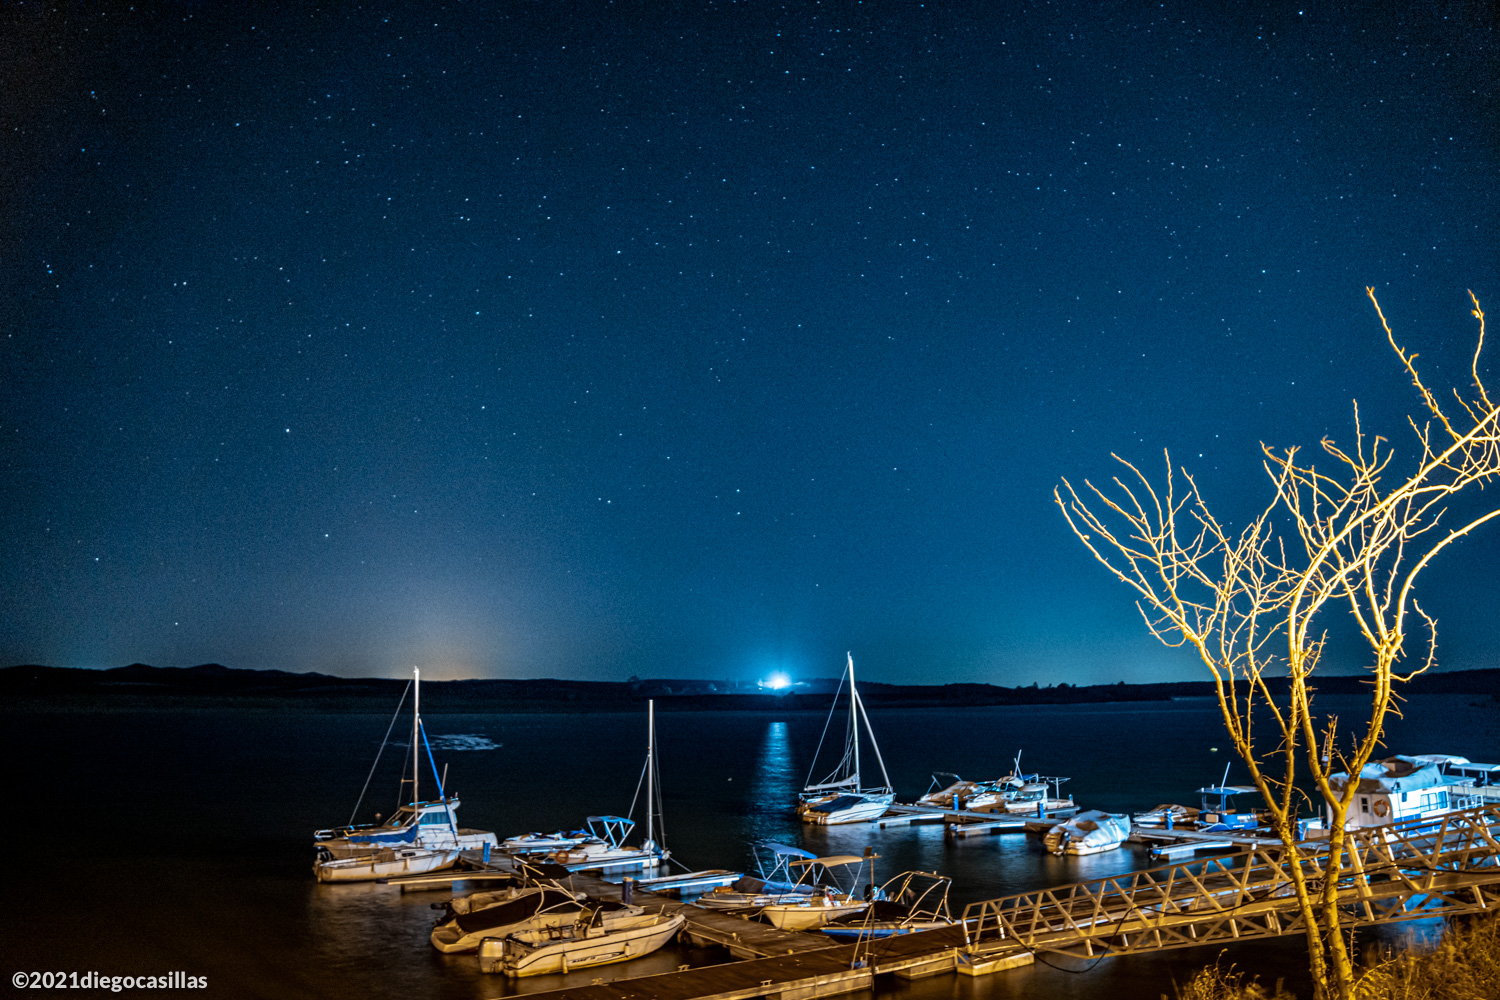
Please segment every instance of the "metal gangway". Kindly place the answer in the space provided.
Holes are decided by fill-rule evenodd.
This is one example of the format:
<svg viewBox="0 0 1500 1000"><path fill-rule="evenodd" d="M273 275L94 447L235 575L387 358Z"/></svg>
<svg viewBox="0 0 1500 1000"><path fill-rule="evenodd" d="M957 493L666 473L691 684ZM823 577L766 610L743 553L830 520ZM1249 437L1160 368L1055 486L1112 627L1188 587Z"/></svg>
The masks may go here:
<svg viewBox="0 0 1500 1000"><path fill-rule="evenodd" d="M1301 933L1304 927L1289 872L1298 865L1316 896L1328 876L1326 842L1312 840L1291 849L1280 845L1250 847L1235 853L969 904L963 913L964 951L971 962L1014 954L1046 952L1084 958L1187 947ZM1341 869L1334 874L1343 926L1350 928L1483 911L1500 906L1500 803L1349 833Z"/></svg>

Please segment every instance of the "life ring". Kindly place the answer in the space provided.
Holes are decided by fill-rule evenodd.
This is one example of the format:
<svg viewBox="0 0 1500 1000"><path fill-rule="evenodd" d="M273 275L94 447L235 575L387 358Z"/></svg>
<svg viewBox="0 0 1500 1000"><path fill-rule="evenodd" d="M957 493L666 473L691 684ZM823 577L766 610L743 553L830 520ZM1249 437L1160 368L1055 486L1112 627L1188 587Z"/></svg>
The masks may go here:
<svg viewBox="0 0 1500 1000"><path fill-rule="evenodd" d="M1389 806L1385 800L1381 799L1374 802L1373 811L1377 817L1383 817L1389 812Z"/></svg>

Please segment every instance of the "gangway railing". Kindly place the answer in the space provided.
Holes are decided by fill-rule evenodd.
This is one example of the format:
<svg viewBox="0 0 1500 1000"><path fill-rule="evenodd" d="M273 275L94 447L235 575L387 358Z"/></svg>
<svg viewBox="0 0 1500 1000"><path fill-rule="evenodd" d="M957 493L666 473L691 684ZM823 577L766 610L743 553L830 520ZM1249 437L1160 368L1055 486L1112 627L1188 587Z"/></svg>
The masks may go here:
<svg viewBox="0 0 1500 1000"><path fill-rule="evenodd" d="M1292 849L1279 845L1253 847L1234 853L973 903L964 910L965 951L974 956L1024 951L1059 953L1083 958L1301 933L1302 925L1291 874L1296 865L1316 894L1329 876L1326 843L1309 840ZM1341 869L1334 874L1344 926L1353 927L1485 910L1500 905L1500 803L1349 833Z"/></svg>

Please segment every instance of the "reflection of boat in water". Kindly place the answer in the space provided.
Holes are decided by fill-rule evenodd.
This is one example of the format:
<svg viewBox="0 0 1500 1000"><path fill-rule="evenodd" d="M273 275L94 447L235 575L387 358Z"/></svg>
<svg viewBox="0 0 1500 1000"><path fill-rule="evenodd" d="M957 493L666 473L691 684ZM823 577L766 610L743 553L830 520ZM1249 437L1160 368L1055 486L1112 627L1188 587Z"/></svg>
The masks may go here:
<svg viewBox="0 0 1500 1000"><path fill-rule="evenodd" d="M762 906L761 915L775 927L785 930L806 930L820 927L840 917L863 910L878 895L872 883L868 884L863 895L854 896L854 889L862 882L863 867L867 862L872 865L869 881L873 882L873 862L878 856L867 850L866 855L844 855L790 860L789 867L803 869L798 885L810 887L812 891L799 899ZM840 885L837 871L851 869L847 887Z"/></svg>
<svg viewBox="0 0 1500 1000"><path fill-rule="evenodd" d="M798 813L803 822L821 825L838 825L872 820L884 814L894 800L894 794L866 713L855 684L852 652L848 657L846 672L850 690L850 705L843 758L824 782L807 784L799 798ZM860 753L860 728L861 720L875 752L885 784L877 788L861 788ZM830 722L842 688L842 678L829 715Z"/></svg>
<svg viewBox="0 0 1500 1000"><path fill-rule="evenodd" d="M585 907L575 894L554 885L540 885L508 888L503 890L477 893L448 901L444 917L431 932L430 941L436 949L445 953L474 951L485 937L501 937L514 932L549 926L559 926L576 922Z"/></svg>
<svg viewBox="0 0 1500 1000"><path fill-rule="evenodd" d="M676 935L686 921L684 914L645 913L638 907L626 907L635 912L609 919L604 908L586 910L579 921L565 926L540 928L514 933L504 937L486 937L479 946L479 966L482 973L501 973L513 977L560 973L633 959L655 952Z"/></svg>
<svg viewBox="0 0 1500 1000"><path fill-rule="evenodd" d="M744 907L763 907L771 904L797 901L815 891L811 885L798 885L796 876L790 871L790 863L796 860L814 859L815 855L802 849L763 840L752 846L760 877L744 876L728 886L716 888L698 898L695 904L711 909L736 909Z"/></svg>
<svg viewBox="0 0 1500 1000"><path fill-rule="evenodd" d="M1053 854L1088 855L1116 849L1125 841L1130 831L1130 821L1125 815L1108 813L1098 810L1088 810L1052 827L1045 836L1044 841L1047 850Z"/></svg>
<svg viewBox="0 0 1500 1000"><path fill-rule="evenodd" d="M420 671L416 670L410 688L413 695L412 737L410 742L412 799L383 824L352 825L316 831L314 835L318 856L313 869L319 881L331 882L366 881L398 875L431 873L453 866L462 850L486 850L496 844L494 833L458 828L456 818L459 801L445 794L420 716ZM420 764L424 750L440 795L437 800L420 800ZM390 734L389 728L375 761L376 766Z"/></svg>
<svg viewBox="0 0 1500 1000"><path fill-rule="evenodd" d="M947 926L954 922L948 907L948 894L952 879L934 873L906 872L886 882L866 910L841 916L821 927L823 934L843 939L876 938L905 934Z"/></svg>

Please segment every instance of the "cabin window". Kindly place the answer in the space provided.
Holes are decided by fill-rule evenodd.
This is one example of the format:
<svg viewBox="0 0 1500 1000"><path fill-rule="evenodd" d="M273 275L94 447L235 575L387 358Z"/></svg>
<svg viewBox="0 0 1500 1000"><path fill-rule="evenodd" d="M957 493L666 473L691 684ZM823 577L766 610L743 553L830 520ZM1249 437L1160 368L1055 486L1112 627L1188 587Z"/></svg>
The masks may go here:
<svg viewBox="0 0 1500 1000"><path fill-rule="evenodd" d="M1361 796L1360 803L1361 812L1365 813L1369 813L1369 801L1368 797Z"/></svg>
<svg viewBox="0 0 1500 1000"><path fill-rule="evenodd" d="M420 822L421 825L448 825L448 818L446 812L432 812L422 815Z"/></svg>
<svg viewBox="0 0 1500 1000"><path fill-rule="evenodd" d="M1449 799L1447 791L1443 791L1438 793L1437 799L1439 808L1447 809L1449 805Z"/></svg>

